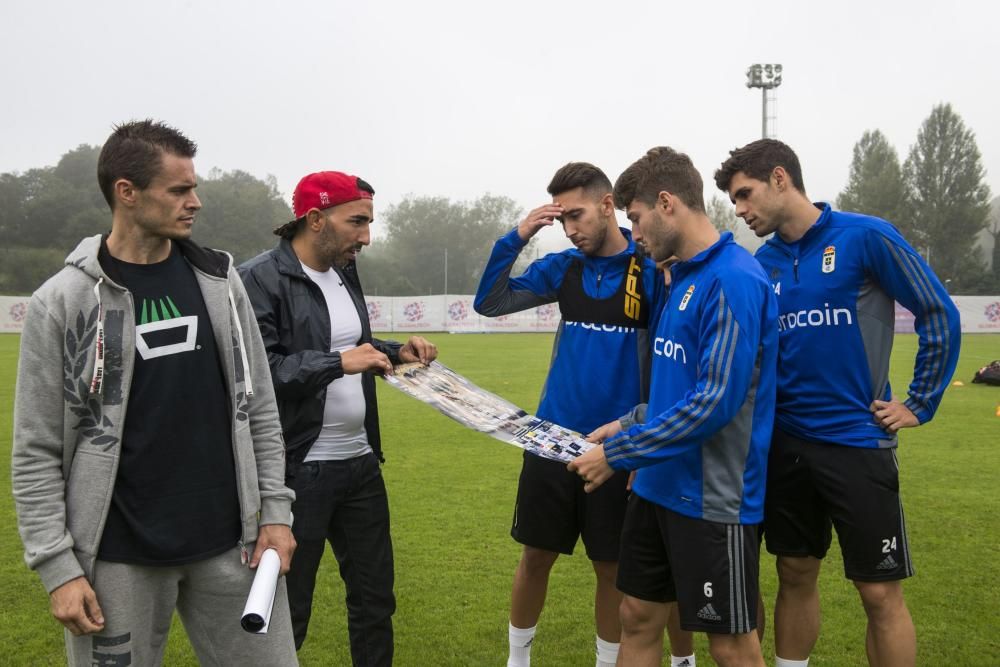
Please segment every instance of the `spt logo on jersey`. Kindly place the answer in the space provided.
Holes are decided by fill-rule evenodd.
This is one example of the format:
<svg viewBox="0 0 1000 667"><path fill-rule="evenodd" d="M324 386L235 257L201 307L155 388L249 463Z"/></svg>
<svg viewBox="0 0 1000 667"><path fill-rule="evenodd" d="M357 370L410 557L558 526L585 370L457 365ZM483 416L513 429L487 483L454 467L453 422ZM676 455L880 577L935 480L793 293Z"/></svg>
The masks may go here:
<svg viewBox="0 0 1000 667"><path fill-rule="evenodd" d="M636 320L640 320L641 304L641 298L639 292L639 280L641 272L641 265L637 260L635 256L631 256L627 273L625 287L624 312L627 317Z"/></svg>

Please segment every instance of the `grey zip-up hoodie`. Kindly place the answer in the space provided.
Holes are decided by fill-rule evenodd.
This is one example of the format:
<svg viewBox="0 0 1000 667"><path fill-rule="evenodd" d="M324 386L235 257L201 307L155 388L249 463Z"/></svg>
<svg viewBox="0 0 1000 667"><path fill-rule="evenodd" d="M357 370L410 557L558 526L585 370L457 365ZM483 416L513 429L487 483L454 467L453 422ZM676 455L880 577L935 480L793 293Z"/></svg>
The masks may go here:
<svg viewBox="0 0 1000 667"><path fill-rule="evenodd" d="M105 273L99 258L102 236L85 238L67 258L63 269L33 293L22 333L15 403L12 466L12 486L26 563L38 572L48 592L81 575L90 578L113 493L135 356L135 314L131 294ZM227 385L232 436L241 519L241 548L256 540L259 524L291 524L291 504L295 494L284 485L284 448L267 360L252 308L229 255L184 241L177 243L195 273L210 318Z"/></svg>

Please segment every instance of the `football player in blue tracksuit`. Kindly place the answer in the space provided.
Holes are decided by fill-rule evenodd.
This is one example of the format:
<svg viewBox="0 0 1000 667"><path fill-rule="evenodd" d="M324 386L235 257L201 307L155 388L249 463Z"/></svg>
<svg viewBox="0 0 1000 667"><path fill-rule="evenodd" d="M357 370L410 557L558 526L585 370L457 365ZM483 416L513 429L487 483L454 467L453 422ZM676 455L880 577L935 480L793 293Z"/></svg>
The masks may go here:
<svg viewBox="0 0 1000 667"><path fill-rule="evenodd" d="M833 211L828 204L814 205L805 194L799 162L792 149L779 141L763 139L736 150L715 174L717 186L731 196L738 214L760 238L777 232L757 253L778 301L779 358L775 431L769 462L764 531L769 552L776 554L779 583L774 625L778 667L805 666L819 633L818 573L831 541L831 525L837 529L846 574L859 591L868 619L866 649L872 665L912 665L915 661L915 631L902 594L901 580L913 574L898 486L897 430L930 421L953 374L959 353L960 329L958 310L931 269L890 223L870 216ZM904 401L895 398L889 385L888 373L894 326L894 300L914 313L919 342L913 378Z"/></svg>
<svg viewBox="0 0 1000 667"><path fill-rule="evenodd" d="M588 492L598 487L616 471L637 469L622 534L617 587L623 591L621 665L660 665L663 630L669 603L676 600L683 629L708 632L710 654L719 665L764 665L757 632L758 568L758 525L763 519L764 483L774 412L777 335L775 299L761 266L726 233L720 236L705 213L702 179L688 157L665 146L652 149L619 177L614 189L615 205L626 210L635 234L656 261L675 255L681 260L672 266L671 292L655 328L649 405L638 407L631 416L598 428L589 438L604 441L568 465L584 479Z"/></svg>
<svg viewBox="0 0 1000 667"><path fill-rule="evenodd" d="M665 287L654 263L639 252L629 232L619 227L615 218L611 182L599 168L585 162L569 163L556 172L548 188L554 202L535 208L515 229L497 241L481 279L474 306L483 316L499 316L558 301L561 317L554 344L551 365L537 412L540 417L585 434L644 399L648 385L649 341L647 334L654 308L665 297ZM599 494L587 495L580 480L560 463L525 452L511 533L524 549L513 583L509 635L510 644L509 667L529 665L531 643L544 603L550 570L560 553L570 554L581 537L598 579L595 600L597 665L614 665L620 634L618 611L621 595L615 588L620 532L625 510L627 477L624 473ZM514 262L532 236L558 219L574 248L548 255L532 263L521 277L509 277Z"/></svg>

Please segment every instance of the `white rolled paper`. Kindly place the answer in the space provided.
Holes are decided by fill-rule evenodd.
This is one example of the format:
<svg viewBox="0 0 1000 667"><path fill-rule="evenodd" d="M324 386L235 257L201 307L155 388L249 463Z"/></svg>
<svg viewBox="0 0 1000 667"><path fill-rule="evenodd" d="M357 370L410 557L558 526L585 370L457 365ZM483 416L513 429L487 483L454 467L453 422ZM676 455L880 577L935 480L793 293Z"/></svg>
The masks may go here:
<svg viewBox="0 0 1000 667"><path fill-rule="evenodd" d="M275 549L270 548L265 550L259 562L244 611L241 620L241 626L248 632L262 634L266 633L271 615L276 587L280 571L280 559Z"/></svg>

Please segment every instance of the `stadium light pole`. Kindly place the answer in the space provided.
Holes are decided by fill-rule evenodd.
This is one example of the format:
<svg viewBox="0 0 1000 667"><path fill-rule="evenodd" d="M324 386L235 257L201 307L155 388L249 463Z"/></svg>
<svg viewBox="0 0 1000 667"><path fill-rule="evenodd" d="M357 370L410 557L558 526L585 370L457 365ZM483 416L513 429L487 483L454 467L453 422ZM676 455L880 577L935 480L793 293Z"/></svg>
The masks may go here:
<svg viewBox="0 0 1000 667"><path fill-rule="evenodd" d="M782 64L753 64L746 70L747 81L745 85L749 88L760 88L762 92L762 138L768 138L767 124L768 116L767 111L768 101L767 97L768 91L776 88L782 84Z"/></svg>

